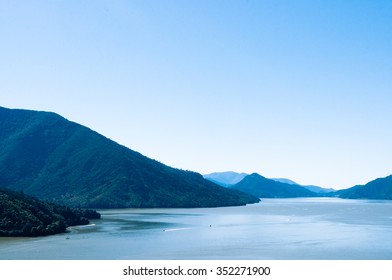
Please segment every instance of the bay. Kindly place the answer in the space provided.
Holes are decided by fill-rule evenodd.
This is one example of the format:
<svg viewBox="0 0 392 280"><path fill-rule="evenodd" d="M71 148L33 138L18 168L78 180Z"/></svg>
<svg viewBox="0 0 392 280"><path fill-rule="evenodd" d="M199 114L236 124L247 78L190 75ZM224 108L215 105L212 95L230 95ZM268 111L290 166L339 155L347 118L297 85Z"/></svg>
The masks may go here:
<svg viewBox="0 0 392 280"><path fill-rule="evenodd" d="M171 260L180 259L220 259L321 260L341 260L348 259L355 260L392 259L392 201L356 200L349 200L334 198L298 198L294 199L263 199L260 203L239 207L184 209L129 209L99 210L103 219L92 221L92 225L71 227L68 233L53 236L33 238L0 238L0 260L72 260L163 259Z"/></svg>

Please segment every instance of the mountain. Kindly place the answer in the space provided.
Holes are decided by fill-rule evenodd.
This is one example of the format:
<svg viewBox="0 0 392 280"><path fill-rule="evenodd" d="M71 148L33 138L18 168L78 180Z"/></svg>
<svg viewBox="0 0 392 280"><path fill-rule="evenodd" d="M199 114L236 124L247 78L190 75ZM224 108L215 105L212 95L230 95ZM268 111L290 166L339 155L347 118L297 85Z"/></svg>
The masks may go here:
<svg viewBox="0 0 392 280"><path fill-rule="evenodd" d="M254 172L253 174L246 176L243 180L236 184L230 187L230 188L251 194L257 197L262 198L280 198L303 197L312 197L317 196L317 194L308 190L305 188L297 185L291 184L282 183L271 179L268 179Z"/></svg>
<svg viewBox="0 0 392 280"><path fill-rule="evenodd" d="M226 172L217 172L209 174L203 175L204 178L224 187L229 187L238 183L249 174L243 173L238 173L230 171ZM322 194L330 193L335 191L334 189L330 189L324 188L318 186L310 185L301 185L289 179L283 178L270 178L270 179L278 182L287 184L300 186L310 191L315 193Z"/></svg>
<svg viewBox="0 0 392 280"><path fill-rule="evenodd" d="M323 194L333 193L335 190L331 188L325 188L317 186L311 185L299 185L311 191L316 193Z"/></svg>
<svg viewBox="0 0 392 280"><path fill-rule="evenodd" d="M241 181L244 177L248 175L249 174L241 173L237 173L232 171L229 171L225 172L216 172L209 174L203 175L204 178L224 187L229 187L227 186L233 185Z"/></svg>
<svg viewBox="0 0 392 280"><path fill-rule="evenodd" d="M294 185L299 185L299 184L289 179L283 178L269 178L275 181L277 181L283 183Z"/></svg>
<svg viewBox="0 0 392 280"><path fill-rule="evenodd" d="M357 199L383 199L388 200L392 199L392 175L383 178L379 178L368 183L364 185L358 185L348 189L338 191L333 194L342 198Z"/></svg>
<svg viewBox="0 0 392 280"><path fill-rule="evenodd" d="M293 185L297 185L305 188L311 191L316 193L323 194L328 193L336 191L335 190L331 188L323 188L318 186L310 185L301 185L289 179L281 178L271 178L271 179L279 182Z"/></svg>
<svg viewBox="0 0 392 280"><path fill-rule="evenodd" d="M70 121L54 113L15 109L0 108L0 186L19 191L44 199L70 206L94 208L155 207L210 207L242 205L260 201L253 196L221 187L205 179L198 173L172 168L154 160L148 158L137 152L118 144L86 127Z"/></svg>
<svg viewBox="0 0 392 280"><path fill-rule="evenodd" d="M89 219L100 219L100 214L93 210L79 209L74 209L39 200L22 193L14 192L10 190L0 189L0 236L42 236L65 232L67 226L84 225L89 223Z"/></svg>

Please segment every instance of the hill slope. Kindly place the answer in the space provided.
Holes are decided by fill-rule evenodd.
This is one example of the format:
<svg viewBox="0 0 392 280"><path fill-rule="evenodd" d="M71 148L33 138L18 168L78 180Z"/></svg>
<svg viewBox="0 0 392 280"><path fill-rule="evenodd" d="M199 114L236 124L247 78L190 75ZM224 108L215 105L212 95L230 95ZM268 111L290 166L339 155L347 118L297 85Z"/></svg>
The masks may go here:
<svg viewBox="0 0 392 280"><path fill-rule="evenodd" d="M16 190L22 190L26 193L41 198L72 206L98 208L149 207L209 207L239 205L258 202L255 197L223 188L206 180L199 174L192 172L175 169L148 158L139 153L122 146L90 129L68 120L54 113L25 110L13 110L0 107L0 186Z"/></svg>
<svg viewBox="0 0 392 280"><path fill-rule="evenodd" d="M310 191L303 187L296 185L292 184L288 184L280 182L270 179L268 179L254 172L253 174L246 176L242 181L237 184L230 187L230 188L248 193L261 198L281 198L304 197L313 197L318 195Z"/></svg>
<svg viewBox="0 0 392 280"><path fill-rule="evenodd" d="M358 185L348 189L338 191L333 194L342 198L359 199L392 199L392 175L383 178L379 178L368 183L364 185Z"/></svg>
<svg viewBox="0 0 392 280"><path fill-rule="evenodd" d="M65 232L67 226L84 225L89 223L88 219L100 219L100 214L92 210L72 209L68 207L42 201L36 199L26 195L8 190L0 189L0 236L39 236L48 235Z"/></svg>
<svg viewBox="0 0 392 280"><path fill-rule="evenodd" d="M241 173L237 173L232 171L228 171L226 172L216 172L209 174L203 175L203 177L219 185L226 187L233 185L241 181L244 177L248 175L249 174Z"/></svg>
<svg viewBox="0 0 392 280"><path fill-rule="evenodd" d="M334 189L330 188L323 188L318 186L310 185L301 185L289 179L283 178L270 178L273 180L284 183L292 185L297 185L305 188L315 193L324 194L330 193L335 191Z"/></svg>

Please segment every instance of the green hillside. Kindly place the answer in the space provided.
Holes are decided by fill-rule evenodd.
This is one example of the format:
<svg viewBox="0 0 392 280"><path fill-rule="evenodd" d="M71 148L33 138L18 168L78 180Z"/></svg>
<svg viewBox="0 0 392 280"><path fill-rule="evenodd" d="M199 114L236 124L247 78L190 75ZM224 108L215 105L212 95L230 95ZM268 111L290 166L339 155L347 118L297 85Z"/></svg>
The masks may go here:
<svg viewBox="0 0 392 280"><path fill-rule="evenodd" d="M41 201L27 195L0 188L0 236L39 236L48 235L65 232L67 226L84 225L89 223L89 219L100 219L100 214L93 210L79 209L74 209L64 206L57 205L52 203Z"/></svg>
<svg viewBox="0 0 392 280"><path fill-rule="evenodd" d="M88 128L67 120L54 113L14 109L0 108L0 186L18 191L22 190L27 194L70 206L97 208L150 207L209 207L241 205L258 202L257 198L240 192L226 189L206 180L199 174L172 168L146 157L139 153L120 145Z"/></svg>

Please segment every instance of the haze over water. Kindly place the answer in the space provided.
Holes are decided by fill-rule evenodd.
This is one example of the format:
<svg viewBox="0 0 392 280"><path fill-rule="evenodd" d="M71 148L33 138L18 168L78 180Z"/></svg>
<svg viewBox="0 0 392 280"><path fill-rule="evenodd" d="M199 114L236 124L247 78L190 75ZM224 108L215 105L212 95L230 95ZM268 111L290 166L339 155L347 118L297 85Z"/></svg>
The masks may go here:
<svg viewBox="0 0 392 280"><path fill-rule="evenodd" d="M131 209L101 210L102 219L87 226L71 228L69 233L54 236L35 238L0 238L0 259L218 259L392 259L392 201L348 200L329 198L299 198L297 199L264 199L259 204L236 207L189 209Z"/></svg>

